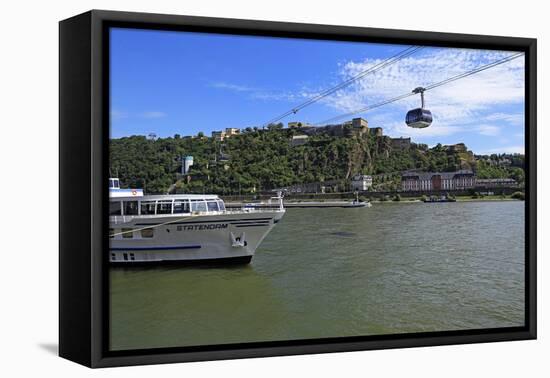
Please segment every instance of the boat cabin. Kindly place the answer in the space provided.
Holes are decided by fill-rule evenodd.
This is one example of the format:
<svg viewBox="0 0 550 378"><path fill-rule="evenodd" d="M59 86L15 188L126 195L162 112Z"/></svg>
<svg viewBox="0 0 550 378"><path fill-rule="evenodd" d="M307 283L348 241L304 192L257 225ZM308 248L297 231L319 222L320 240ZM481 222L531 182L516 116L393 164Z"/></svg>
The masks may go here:
<svg viewBox="0 0 550 378"><path fill-rule="evenodd" d="M223 201L218 196L212 195L162 195L158 196L146 196L141 198L125 197L110 197L109 216L128 216L151 215L190 214L197 212L214 212L225 211L225 206Z"/></svg>
<svg viewBox="0 0 550 378"><path fill-rule="evenodd" d="M179 195L152 195L144 196L142 189L120 189L120 182L118 178L109 178L109 193L110 201L109 216L129 216L154 215L189 214L199 212L204 212L202 213L225 211L225 206L223 201L216 195L185 194Z"/></svg>
<svg viewBox="0 0 550 378"><path fill-rule="evenodd" d="M109 178L109 197L112 198L138 197L143 197L143 189L124 189L120 188L120 182L118 178Z"/></svg>
<svg viewBox="0 0 550 378"><path fill-rule="evenodd" d="M109 189L120 189L120 182L118 178L109 178Z"/></svg>

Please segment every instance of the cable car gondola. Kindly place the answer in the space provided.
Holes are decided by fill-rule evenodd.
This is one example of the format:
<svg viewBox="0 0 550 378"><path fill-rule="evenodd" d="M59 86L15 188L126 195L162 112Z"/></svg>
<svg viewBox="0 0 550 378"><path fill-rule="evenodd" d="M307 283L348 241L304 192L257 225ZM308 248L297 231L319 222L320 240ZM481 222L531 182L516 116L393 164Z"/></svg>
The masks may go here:
<svg viewBox="0 0 550 378"><path fill-rule="evenodd" d="M416 87L411 93L420 93L421 97L421 107L408 111L406 117L406 122L407 126L414 128L425 128L431 125L433 119L432 114L429 109L424 109L424 92L426 89L422 87Z"/></svg>

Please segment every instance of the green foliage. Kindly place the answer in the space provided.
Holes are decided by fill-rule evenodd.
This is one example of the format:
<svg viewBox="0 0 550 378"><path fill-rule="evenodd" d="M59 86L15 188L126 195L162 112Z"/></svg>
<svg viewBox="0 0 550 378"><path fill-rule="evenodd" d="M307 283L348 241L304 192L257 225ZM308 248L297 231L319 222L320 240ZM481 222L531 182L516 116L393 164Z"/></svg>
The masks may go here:
<svg viewBox="0 0 550 378"><path fill-rule="evenodd" d="M390 137L360 136L352 135L337 137L322 134L310 135L305 145L291 146L292 136L302 132L298 130L283 129L281 124L274 124L265 129L245 128L240 135L232 136L220 142L199 133L197 138L183 137L177 134L169 138L148 139L142 136L135 136L112 139L110 145L110 175L119 177L125 187L144 188L147 193L164 193L171 189L178 192L232 194L249 194L280 187L312 182L337 181L338 190L346 190L350 178L356 174L385 175L374 178L374 189L393 191L400 187L400 172L414 169L422 171L452 171L462 168L475 168L475 162L471 153L454 153L440 145L428 150L427 146L413 144L407 149L392 148ZM195 161L190 172L191 181L181 175L181 156L193 155ZM509 173L521 177L523 170L517 167Z"/></svg>
<svg viewBox="0 0 550 378"><path fill-rule="evenodd" d="M523 168L515 167L510 167L509 169L508 167L509 177L510 177L517 181L519 183L524 183L525 181L525 174Z"/></svg>
<svg viewBox="0 0 550 378"><path fill-rule="evenodd" d="M514 192L511 196L511 198L521 200L525 200L525 194L524 192L516 191L518 192Z"/></svg>
<svg viewBox="0 0 550 378"><path fill-rule="evenodd" d="M489 156L485 156L477 161L476 168L476 176L481 179L510 178L514 179L520 184L524 184L525 176L523 166L524 160L524 156L520 155L513 155L510 157L506 157L512 162L508 165L502 165L496 164L502 156L496 155Z"/></svg>

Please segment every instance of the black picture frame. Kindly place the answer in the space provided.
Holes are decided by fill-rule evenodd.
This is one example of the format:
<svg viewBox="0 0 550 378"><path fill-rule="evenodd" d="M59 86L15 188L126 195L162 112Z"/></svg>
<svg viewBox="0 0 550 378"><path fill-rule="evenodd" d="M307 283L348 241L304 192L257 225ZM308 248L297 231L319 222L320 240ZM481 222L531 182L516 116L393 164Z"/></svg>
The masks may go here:
<svg viewBox="0 0 550 378"><path fill-rule="evenodd" d="M518 340L535 339L537 326L536 305L536 39L336 26L153 14L93 10L60 22L59 83L59 187L59 356L90 367L100 367L318 353ZM108 28L115 26L162 30L197 31L212 33L406 44L525 51L526 202L525 291L525 327L375 336L345 337L340 338L154 349L113 352L108 350L108 299L107 262L108 236L107 208L108 204L109 78L108 61L109 41L106 37Z"/></svg>

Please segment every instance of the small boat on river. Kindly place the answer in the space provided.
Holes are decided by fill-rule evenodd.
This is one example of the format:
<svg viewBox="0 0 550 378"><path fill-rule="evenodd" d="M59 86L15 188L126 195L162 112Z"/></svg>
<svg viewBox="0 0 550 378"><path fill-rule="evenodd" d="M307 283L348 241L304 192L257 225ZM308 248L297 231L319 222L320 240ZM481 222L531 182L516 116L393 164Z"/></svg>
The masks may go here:
<svg viewBox="0 0 550 378"><path fill-rule="evenodd" d="M456 202L456 199L445 195L441 195L443 196L431 196L424 199L423 200L424 203L437 203L452 202Z"/></svg>

